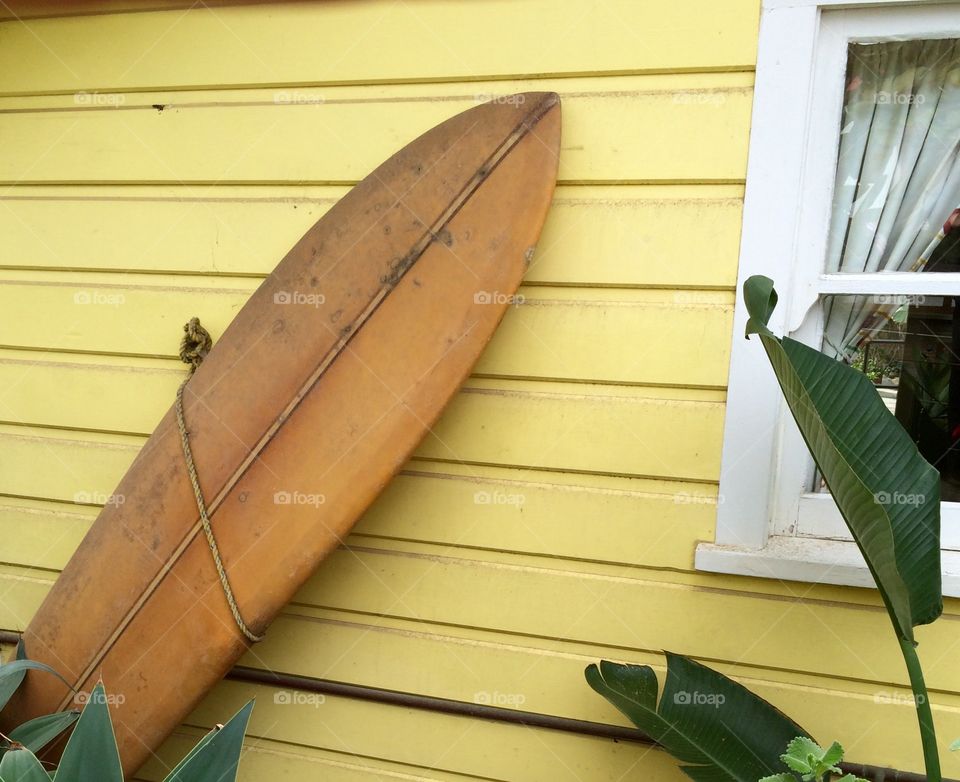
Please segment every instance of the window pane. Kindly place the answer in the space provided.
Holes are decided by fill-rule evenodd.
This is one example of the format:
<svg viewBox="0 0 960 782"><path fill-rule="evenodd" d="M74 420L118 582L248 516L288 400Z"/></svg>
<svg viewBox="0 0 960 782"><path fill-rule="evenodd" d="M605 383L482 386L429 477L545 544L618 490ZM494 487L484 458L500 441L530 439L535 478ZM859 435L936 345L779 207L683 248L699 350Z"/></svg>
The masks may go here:
<svg viewBox="0 0 960 782"><path fill-rule="evenodd" d="M848 52L848 65L826 266L826 272L921 271L942 227L960 205L960 48L956 39L933 39L850 45Z"/></svg>
<svg viewBox="0 0 960 782"><path fill-rule="evenodd" d="M954 346L960 347L960 299L953 297L915 296L827 296L823 303L834 319L860 325L855 338L841 346L830 344L825 336L823 352L847 362L865 374L873 382L888 408L903 425L925 458L940 471L943 501L960 501L960 363ZM814 490L824 491L822 480L817 476Z"/></svg>

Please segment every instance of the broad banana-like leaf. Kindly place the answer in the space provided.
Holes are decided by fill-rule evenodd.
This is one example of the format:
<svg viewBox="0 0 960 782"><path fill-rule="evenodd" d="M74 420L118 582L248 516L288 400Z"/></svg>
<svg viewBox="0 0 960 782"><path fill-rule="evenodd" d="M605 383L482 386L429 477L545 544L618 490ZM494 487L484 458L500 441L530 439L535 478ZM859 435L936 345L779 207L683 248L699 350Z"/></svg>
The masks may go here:
<svg viewBox="0 0 960 782"><path fill-rule="evenodd" d="M647 735L684 764L680 769L695 782L751 782L781 772L784 767L781 756L790 741L807 733L775 707L724 675L685 657L667 652L668 669L662 696L657 704L658 684L654 671L647 666L625 665L605 661L587 668L585 674L590 686L614 705Z"/></svg>
<svg viewBox="0 0 960 782"><path fill-rule="evenodd" d="M254 704L252 699L224 726L209 733L196 745L165 779L164 782L206 782L213 780L220 782L233 782L236 777L246 727Z"/></svg>
<svg viewBox="0 0 960 782"><path fill-rule="evenodd" d="M107 696L103 685L100 681L91 693L68 741L55 775L56 782L124 782L117 746L107 703Z"/></svg>
<svg viewBox="0 0 960 782"><path fill-rule="evenodd" d="M938 473L921 455L902 426L888 410L870 381L859 371L790 338L779 339L766 327L778 299L771 279L755 275L744 283L744 295L749 316L745 335L758 334L801 433L876 582L899 638L914 644L913 626L934 621L942 611L940 552L940 494Z"/></svg>
<svg viewBox="0 0 960 782"><path fill-rule="evenodd" d="M49 777L46 771L32 752L26 749L16 749L5 753L0 763L0 778L9 782L49 782Z"/></svg>

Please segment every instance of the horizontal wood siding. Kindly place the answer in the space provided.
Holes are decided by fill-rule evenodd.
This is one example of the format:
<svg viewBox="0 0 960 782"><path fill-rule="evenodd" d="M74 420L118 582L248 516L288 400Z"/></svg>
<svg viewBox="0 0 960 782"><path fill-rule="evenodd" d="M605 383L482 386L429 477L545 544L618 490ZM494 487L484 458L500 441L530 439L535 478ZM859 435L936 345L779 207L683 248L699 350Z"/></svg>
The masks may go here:
<svg viewBox="0 0 960 782"><path fill-rule="evenodd" d="M521 90L554 89L563 96L564 138L557 199L521 294L462 392L404 470L244 661L246 666L535 713L624 726L624 719L585 685L581 670L599 657L661 665L663 647L693 655L743 680L826 740L840 738L855 760L915 769L921 766L904 672L875 592L702 574L692 570L695 544L713 537L732 315L759 10L759 0L558 3L546 0L335 2L181 8L0 22L0 533L0 629L22 629L163 412L185 372L176 357L182 323L197 314L217 337L280 257L355 181L417 133L484 99ZM227 681L215 690L143 774L152 780L199 732L257 694L243 779L364 780L683 780L665 753L627 742L389 706L340 696L291 705L276 688ZM960 680L953 651L960 606L951 600L943 623L919 631L942 735L960 735Z"/></svg>
<svg viewBox="0 0 960 782"><path fill-rule="evenodd" d="M185 10L69 19L36 20L26 28L11 25L0 33L0 91L7 94L64 93L95 89L145 90L160 87L187 89L221 86L436 82L471 82L494 77L721 71L750 71L755 63L758 4L752 0L679 0L648 2L629 0L592 0L564 6L549 0L485 0L473 7L437 0L403 3L336 0L319 3Z"/></svg>

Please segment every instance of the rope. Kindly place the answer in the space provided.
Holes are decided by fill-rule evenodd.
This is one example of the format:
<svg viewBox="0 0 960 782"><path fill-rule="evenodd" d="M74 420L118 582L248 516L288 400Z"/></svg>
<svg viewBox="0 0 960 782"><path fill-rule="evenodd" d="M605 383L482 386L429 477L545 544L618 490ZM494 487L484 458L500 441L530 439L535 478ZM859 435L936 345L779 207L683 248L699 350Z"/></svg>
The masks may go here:
<svg viewBox="0 0 960 782"><path fill-rule="evenodd" d="M183 326L184 336L181 341L179 357L183 362L190 365L190 375L197 369L212 347L212 339L209 333L201 325L198 317L193 317Z"/></svg>
<svg viewBox="0 0 960 782"><path fill-rule="evenodd" d="M258 636L249 629L243 620L225 569L207 511L206 504L201 490L183 413L183 391L195 371L212 347L212 340L208 332L202 327L198 318L194 317L183 327L185 334L181 342L180 353L181 360L190 365L190 376L183 381L177 390L175 408L185 462L197 505L203 530L205 534L226 600L238 628L248 640L255 643L262 640L264 636Z"/></svg>

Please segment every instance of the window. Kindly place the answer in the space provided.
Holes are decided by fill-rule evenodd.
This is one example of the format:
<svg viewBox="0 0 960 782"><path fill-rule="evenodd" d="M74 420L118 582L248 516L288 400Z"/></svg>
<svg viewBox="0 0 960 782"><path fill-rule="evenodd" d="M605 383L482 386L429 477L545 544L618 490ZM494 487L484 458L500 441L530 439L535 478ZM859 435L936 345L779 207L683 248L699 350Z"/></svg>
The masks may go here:
<svg viewBox="0 0 960 782"><path fill-rule="evenodd" d="M865 371L928 459L942 471L944 594L960 595L960 360L960 110L960 6L878 2L850 9L844 0L766 0L762 17L739 274L740 283L754 273L773 277L782 301L770 326ZM868 586L873 582L788 413L761 347L742 338L746 316L737 294L716 540L698 547L696 563L701 570Z"/></svg>

